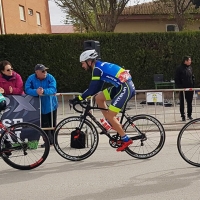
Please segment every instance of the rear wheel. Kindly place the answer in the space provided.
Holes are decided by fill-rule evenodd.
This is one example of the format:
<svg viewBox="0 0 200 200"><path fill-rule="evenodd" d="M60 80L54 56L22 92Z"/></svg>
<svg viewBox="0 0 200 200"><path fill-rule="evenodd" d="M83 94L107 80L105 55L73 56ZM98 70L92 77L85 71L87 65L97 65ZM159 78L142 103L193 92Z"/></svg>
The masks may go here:
<svg viewBox="0 0 200 200"><path fill-rule="evenodd" d="M146 159L155 156L162 148L165 142L165 132L163 127L161 123L155 118L149 115L137 115L133 117L132 117L126 121L123 127L129 137L133 139L133 144L128 147L125 151L130 155L136 158L141 159ZM142 132L143 135L142 139L137 139L135 141L134 138L139 137L140 137Z"/></svg>
<svg viewBox="0 0 200 200"><path fill-rule="evenodd" d="M179 133L177 140L177 144L178 150L181 156L185 161L191 165L198 167L200 167L200 118L192 120L191 121L184 125L180 132Z"/></svg>
<svg viewBox="0 0 200 200"><path fill-rule="evenodd" d="M83 123L82 125L82 129L80 131L78 128L83 119L79 116L75 116L73 117L69 117L61 121L56 127L54 137L54 146L59 155L66 159L73 161L78 161L83 160L89 157L93 154L96 149L98 145L99 137L98 133L95 127L90 121L86 119Z"/></svg>
<svg viewBox="0 0 200 200"><path fill-rule="evenodd" d="M50 147L49 141L47 136L43 130L39 127L35 125L30 123L24 122L25 123L20 123L12 125L3 133L2 134L0 138L0 148L1 156L6 163L12 167L17 169L24 170L29 170L37 167L41 165L46 159L49 153ZM44 148L40 148L42 144L44 144Z"/></svg>

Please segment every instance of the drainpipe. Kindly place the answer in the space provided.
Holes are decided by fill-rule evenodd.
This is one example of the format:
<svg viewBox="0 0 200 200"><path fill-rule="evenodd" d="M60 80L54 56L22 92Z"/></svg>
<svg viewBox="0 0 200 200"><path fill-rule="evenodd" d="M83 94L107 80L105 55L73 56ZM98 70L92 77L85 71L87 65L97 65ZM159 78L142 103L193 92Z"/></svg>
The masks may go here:
<svg viewBox="0 0 200 200"><path fill-rule="evenodd" d="M1 34L5 34L5 29L4 18L2 6L2 0L0 0L0 22Z"/></svg>

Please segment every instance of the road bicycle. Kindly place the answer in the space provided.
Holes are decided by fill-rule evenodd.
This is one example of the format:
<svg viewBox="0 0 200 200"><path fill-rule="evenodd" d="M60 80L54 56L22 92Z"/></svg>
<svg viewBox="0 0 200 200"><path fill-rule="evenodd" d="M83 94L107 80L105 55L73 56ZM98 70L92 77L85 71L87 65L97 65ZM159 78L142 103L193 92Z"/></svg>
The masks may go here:
<svg viewBox="0 0 200 200"><path fill-rule="evenodd" d="M82 101L77 104L73 104L73 109L77 112L82 114L79 116L74 116L68 117L64 119L58 123L55 129L54 138L54 147L58 154L64 158L73 161L78 161L83 160L91 156L95 151L98 145L99 139L99 135L96 126L100 129L100 133L105 135L109 138L109 142L110 146L114 148L118 148L122 143L121 139L119 134L106 131L106 130L102 125L94 116L91 111L95 109L103 109L96 106L91 106L88 101ZM121 117L120 122L127 135L133 140L133 144L124 150L131 156L140 159L146 159L155 156L162 148L165 142L165 132L163 127L161 123L155 118L149 115L144 114L138 115L131 117L126 112L127 109L125 105L121 112ZM72 146L74 140L77 140L78 146ZM125 123L122 122L126 119ZM90 119L89 121L88 116Z"/></svg>
<svg viewBox="0 0 200 200"><path fill-rule="evenodd" d="M0 116L0 127L1 131L0 140L0 157L9 165L14 168L21 170L29 170L35 168L39 166L45 161L48 156L50 149L50 145L49 140L46 134L41 128L34 124L26 122L22 122L14 124L8 127L2 123L2 122L1 118L3 113L1 113ZM44 144L44 148L40 148L41 144Z"/></svg>
<svg viewBox="0 0 200 200"><path fill-rule="evenodd" d="M182 158L188 163L194 166L199 167L200 167L200 118L196 118L198 119L194 119L185 124L180 131L177 140L177 144L178 150Z"/></svg>

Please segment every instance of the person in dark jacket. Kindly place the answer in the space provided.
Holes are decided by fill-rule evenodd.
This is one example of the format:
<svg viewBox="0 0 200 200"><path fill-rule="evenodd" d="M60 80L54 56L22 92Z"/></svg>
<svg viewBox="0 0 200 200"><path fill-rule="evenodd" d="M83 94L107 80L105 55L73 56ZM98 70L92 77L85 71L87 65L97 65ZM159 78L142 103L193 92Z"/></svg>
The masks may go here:
<svg viewBox="0 0 200 200"><path fill-rule="evenodd" d="M57 96L55 96L55 95L57 91L57 86L55 78L50 74L46 72L48 68L47 68L42 64L37 64L35 67L35 73L29 76L25 84L25 90L26 94L33 96L40 96L41 102L41 115L42 127L45 128L53 126L52 125L52 123L54 128L56 125L58 103ZM45 130L45 131L49 138L51 146L53 143L54 130ZM41 146L44 147L44 145Z"/></svg>
<svg viewBox="0 0 200 200"><path fill-rule="evenodd" d="M189 56L185 56L180 66L178 67L177 68L175 74L175 82L176 88L181 88L179 89L188 88L193 88L194 86L194 76L192 71L191 62L191 57ZM182 119L182 121L186 121L186 119L184 109L184 96L187 103L187 116L189 120L192 120L192 105L193 95L193 91L188 91L182 92L184 91L180 91L179 95L180 105L180 112Z"/></svg>

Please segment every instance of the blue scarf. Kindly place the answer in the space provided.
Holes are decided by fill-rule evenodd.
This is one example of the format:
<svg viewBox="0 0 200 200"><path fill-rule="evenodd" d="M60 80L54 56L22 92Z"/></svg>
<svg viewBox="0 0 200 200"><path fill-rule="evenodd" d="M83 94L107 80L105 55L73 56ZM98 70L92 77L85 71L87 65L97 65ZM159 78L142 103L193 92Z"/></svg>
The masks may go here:
<svg viewBox="0 0 200 200"><path fill-rule="evenodd" d="M13 76L8 76L4 74L2 74L2 77L8 81L10 81L8 80L14 76L12 75Z"/></svg>

